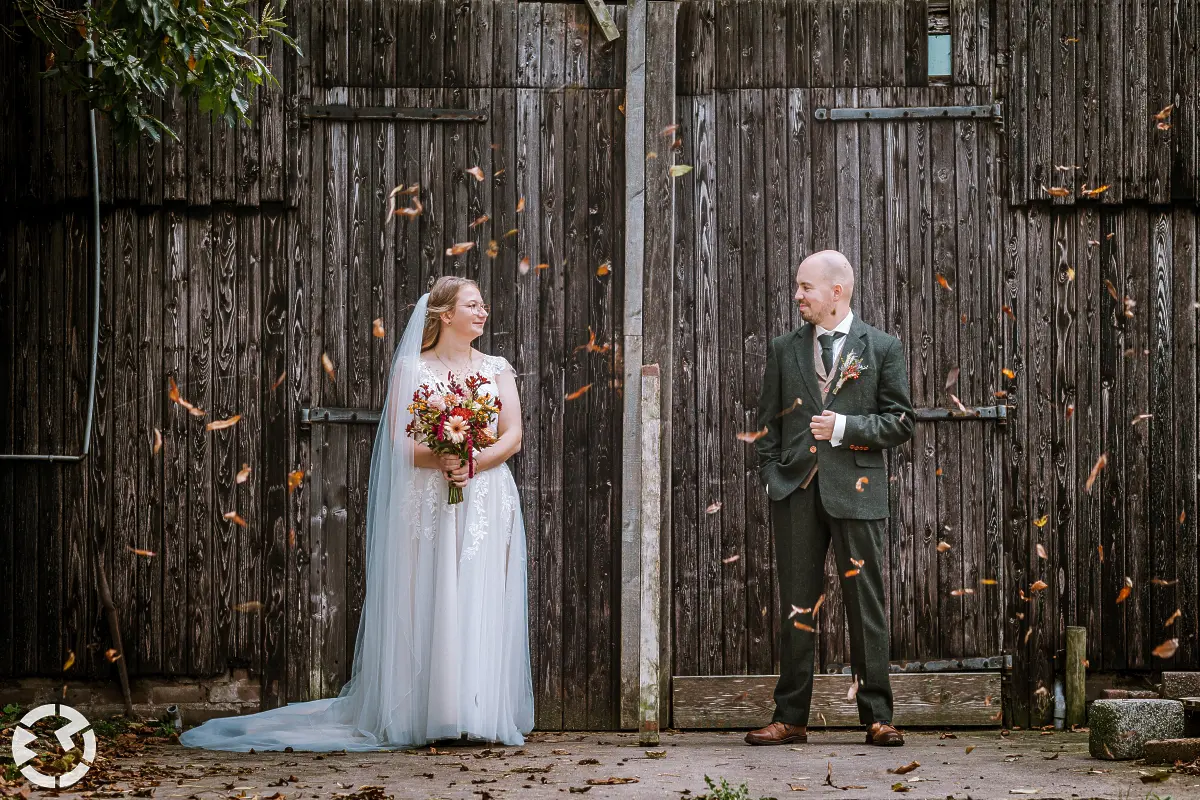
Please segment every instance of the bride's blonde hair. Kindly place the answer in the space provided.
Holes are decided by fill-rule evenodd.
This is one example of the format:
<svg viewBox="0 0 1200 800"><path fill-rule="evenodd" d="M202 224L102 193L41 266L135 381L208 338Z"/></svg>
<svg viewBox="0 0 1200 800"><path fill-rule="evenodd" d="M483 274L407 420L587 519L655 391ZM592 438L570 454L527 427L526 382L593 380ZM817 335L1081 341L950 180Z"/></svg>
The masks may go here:
<svg viewBox="0 0 1200 800"><path fill-rule="evenodd" d="M427 306L427 313L423 332L422 347L423 352L435 347L439 340L442 327L441 314L455 311L460 290L467 285L479 287L475 281L465 278L453 276L444 276L438 279L430 291Z"/></svg>

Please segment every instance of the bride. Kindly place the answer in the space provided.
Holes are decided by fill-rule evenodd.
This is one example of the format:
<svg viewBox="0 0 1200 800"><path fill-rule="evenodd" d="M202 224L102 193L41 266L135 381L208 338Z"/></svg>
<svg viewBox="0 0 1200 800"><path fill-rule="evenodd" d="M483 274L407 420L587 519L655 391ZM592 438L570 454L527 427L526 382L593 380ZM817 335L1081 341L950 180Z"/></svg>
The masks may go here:
<svg viewBox="0 0 1200 800"><path fill-rule="evenodd" d="M474 281L443 276L417 304L392 360L387 394L373 452L368 493L366 544L366 590L350 679L337 697L296 703L249 715L213 719L180 735L185 746L232 751L264 750L365 751L418 746L441 739L467 738L518 746L533 726L533 699L529 651L525 535L516 484L505 462L521 448L521 411L512 367L504 358L482 354L471 343L480 336L489 311ZM502 408L494 422L499 441L477 454L475 477L452 456L440 457L405 435L413 393L422 383L434 388L478 373L488 382L480 389L500 398ZM463 487L464 502L447 504L448 483Z"/></svg>

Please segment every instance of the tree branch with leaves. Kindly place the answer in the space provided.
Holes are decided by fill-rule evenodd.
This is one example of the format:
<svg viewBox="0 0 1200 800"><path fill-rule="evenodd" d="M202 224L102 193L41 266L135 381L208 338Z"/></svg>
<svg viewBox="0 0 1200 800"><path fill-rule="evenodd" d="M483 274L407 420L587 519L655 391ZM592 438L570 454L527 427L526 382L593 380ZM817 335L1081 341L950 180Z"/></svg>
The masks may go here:
<svg viewBox="0 0 1200 800"><path fill-rule="evenodd" d="M48 46L44 77L59 82L65 90L110 117L116 141L127 145L146 135L157 142L163 134L178 140L178 134L151 113L153 102L178 89L185 98L196 96L200 110L224 119L229 126L250 122L248 115L252 86L279 85L261 54L255 51L255 42L275 37L299 53L298 44L284 32L283 5L277 10L268 4L257 19L244 0L95 0L81 7L70 7L56 0L16 0L21 23Z"/></svg>

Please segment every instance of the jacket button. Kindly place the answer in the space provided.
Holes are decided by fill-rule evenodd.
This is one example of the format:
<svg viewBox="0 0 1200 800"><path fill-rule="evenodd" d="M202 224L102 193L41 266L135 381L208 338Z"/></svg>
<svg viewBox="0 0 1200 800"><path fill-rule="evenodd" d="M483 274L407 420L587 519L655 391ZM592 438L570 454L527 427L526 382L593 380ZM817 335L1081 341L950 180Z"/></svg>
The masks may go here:
<svg viewBox="0 0 1200 800"><path fill-rule="evenodd" d="M810 453L815 453L817 452L817 448L815 445L811 445L813 446L810 446Z"/></svg>

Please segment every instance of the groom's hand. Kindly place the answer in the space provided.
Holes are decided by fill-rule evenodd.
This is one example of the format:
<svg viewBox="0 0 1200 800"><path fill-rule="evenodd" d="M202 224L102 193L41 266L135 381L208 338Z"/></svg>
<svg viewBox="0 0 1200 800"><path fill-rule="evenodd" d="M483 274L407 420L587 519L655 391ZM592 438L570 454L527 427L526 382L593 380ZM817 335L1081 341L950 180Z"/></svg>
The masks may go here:
<svg viewBox="0 0 1200 800"><path fill-rule="evenodd" d="M837 414L829 410L825 410L819 415L812 418L810 424L810 428L815 439L828 441L832 439L834 431Z"/></svg>

